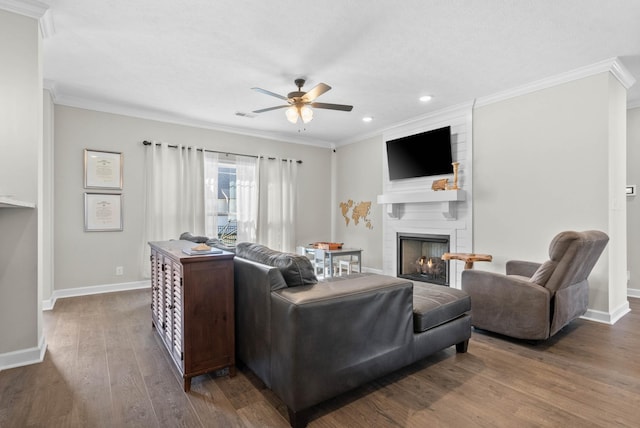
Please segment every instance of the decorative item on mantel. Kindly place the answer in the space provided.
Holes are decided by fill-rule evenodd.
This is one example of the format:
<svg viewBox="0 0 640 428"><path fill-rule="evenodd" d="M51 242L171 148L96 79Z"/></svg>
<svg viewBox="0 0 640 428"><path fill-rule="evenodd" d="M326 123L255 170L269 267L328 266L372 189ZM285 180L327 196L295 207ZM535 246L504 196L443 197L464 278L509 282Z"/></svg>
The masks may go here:
<svg viewBox="0 0 640 428"><path fill-rule="evenodd" d="M447 190L448 186L448 179L444 179L434 180L432 184L432 190L435 191L443 190Z"/></svg>
<svg viewBox="0 0 640 428"><path fill-rule="evenodd" d="M453 185L449 186L447 186L447 190L459 190L458 183L458 176L459 162L453 162L452 164L454 172L454 181Z"/></svg>

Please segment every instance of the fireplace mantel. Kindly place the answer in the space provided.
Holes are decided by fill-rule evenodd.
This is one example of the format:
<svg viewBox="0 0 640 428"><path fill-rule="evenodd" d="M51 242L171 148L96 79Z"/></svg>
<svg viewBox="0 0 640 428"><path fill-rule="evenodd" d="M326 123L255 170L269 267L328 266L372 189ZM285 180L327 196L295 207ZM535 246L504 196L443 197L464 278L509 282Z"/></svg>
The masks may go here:
<svg viewBox="0 0 640 428"><path fill-rule="evenodd" d="M378 204L385 204L387 215L392 218L397 218L398 212L397 204L420 203L437 203L441 205L441 211L443 216L447 219L455 218L455 203L461 201L465 201L466 195L464 190L459 189L457 190L445 190L441 191L425 190L406 191L385 193L377 196L377 200Z"/></svg>

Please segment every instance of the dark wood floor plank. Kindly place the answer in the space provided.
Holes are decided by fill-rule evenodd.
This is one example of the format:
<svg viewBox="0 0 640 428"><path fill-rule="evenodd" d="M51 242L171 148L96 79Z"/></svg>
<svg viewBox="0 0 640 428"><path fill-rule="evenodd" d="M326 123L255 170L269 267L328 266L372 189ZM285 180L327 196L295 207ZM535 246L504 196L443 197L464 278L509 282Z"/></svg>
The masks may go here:
<svg viewBox="0 0 640 428"><path fill-rule="evenodd" d="M631 312L613 326L578 319L550 340L535 344L506 338L486 332L474 331L467 354L457 354L452 347L317 406L311 410L310 428L369 427L441 427L462 426L485 427L637 427L640 416L640 359L634 357L640 348L640 299L630 299ZM289 422L286 407L251 371L242 367L234 378L210 374L193 378L191 392L186 394L182 391L182 379L151 327L148 289L58 300L54 310L44 314L48 350L43 363L0 372L0 427L46 426L51 427L170 427L287 427Z"/></svg>
<svg viewBox="0 0 640 428"><path fill-rule="evenodd" d="M144 325L136 324L126 329L137 362L152 405L160 425L164 427L199 427L203 426L182 388L182 382L175 377L171 375L172 367L165 355L167 351L164 347L160 347L154 338L150 323Z"/></svg>
<svg viewBox="0 0 640 428"><path fill-rule="evenodd" d="M105 338L107 353L107 360L109 375L109 380L113 410L113 420L115 426L133 426L148 427L159 426L154 410L141 373L134 355L133 349L125 332L126 326L124 322L111 321L111 326L105 329Z"/></svg>
<svg viewBox="0 0 640 428"><path fill-rule="evenodd" d="M588 371L576 370L569 371L562 367L557 367L529 358L518 356L514 358L512 353L497 351L493 348L485 348L479 342L474 353L481 357L485 365L482 371L478 374L489 381L498 382L500 387L509 388L528 397L535 398L558 412L563 411L575 415L577 420L584 419L600 424L607 424L610 420L608 410L622 402L637 399L638 395L631 391L626 390L593 378ZM624 409L619 409L617 413L630 421L636 411L631 406Z"/></svg>
<svg viewBox="0 0 640 428"><path fill-rule="evenodd" d="M26 425L32 401L33 389L38 374L41 370L40 363L27 366L0 371L0 427L22 427Z"/></svg>
<svg viewBox="0 0 640 428"><path fill-rule="evenodd" d="M262 396L259 390L257 390L246 376L241 376L237 375L233 378L227 377L216 378L215 382L225 395L234 407L236 409L240 409L253 403L258 401L262 401Z"/></svg>
<svg viewBox="0 0 640 428"><path fill-rule="evenodd" d="M272 428L286 428L290 426L287 419L283 418L278 412L277 410L264 401L257 401L241 408L238 411L239 416L241 417L246 427L257 428L267 427Z"/></svg>
<svg viewBox="0 0 640 428"><path fill-rule="evenodd" d="M75 377L74 368L75 346L66 348L57 348L61 351L60 355L48 355L43 362L39 364L39 369L35 377L35 381L31 392L29 413L26 425L32 425L36 426L46 424L48 420L62 418L68 416L72 411Z"/></svg>
<svg viewBox="0 0 640 428"><path fill-rule="evenodd" d="M245 427L236 409L229 400L217 384L210 374L205 375L192 378L191 391L187 396L191 404L196 411L203 426L210 427L217 427L240 428ZM240 372L237 376L243 376Z"/></svg>
<svg viewBox="0 0 640 428"><path fill-rule="evenodd" d="M77 391L73 410L82 426L103 427L111 427L113 422L113 411L111 402L110 383L107 360L107 352L104 331L104 326L106 322L104 315L94 310L90 315L81 317L79 332L77 366L77 382L75 386Z"/></svg>

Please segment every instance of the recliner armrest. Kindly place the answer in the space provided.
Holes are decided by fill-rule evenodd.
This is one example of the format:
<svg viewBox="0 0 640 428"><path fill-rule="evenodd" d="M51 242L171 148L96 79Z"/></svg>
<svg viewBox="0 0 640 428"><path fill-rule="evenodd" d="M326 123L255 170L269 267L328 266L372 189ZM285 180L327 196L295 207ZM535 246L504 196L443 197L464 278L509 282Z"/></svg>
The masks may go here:
<svg viewBox="0 0 640 428"><path fill-rule="evenodd" d="M475 270L463 270L460 287L470 295L472 323L474 326L518 338L541 339L547 338L549 334L549 322L552 292L543 287L531 282L520 276L512 276L491 272Z"/></svg>
<svg viewBox="0 0 640 428"><path fill-rule="evenodd" d="M538 299L536 298L550 299L551 295L550 291L540 285L533 283L518 275L508 275L492 272L476 270L464 270L462 273L461 284L463 291L470 289L476 293L481 290L488 295L500 295L500 300L505 303L516 303L521 299ZM472 308L476 302L472 302Z"/></svg>
<svg viewBox="0 0 640 428"><path fill-rule="evenodd" d="M541 263L526 261L515 260L511 260L506 262L506 275L517 275L524 276L528 278L532 277L535 272L541 265Z"/></svg>

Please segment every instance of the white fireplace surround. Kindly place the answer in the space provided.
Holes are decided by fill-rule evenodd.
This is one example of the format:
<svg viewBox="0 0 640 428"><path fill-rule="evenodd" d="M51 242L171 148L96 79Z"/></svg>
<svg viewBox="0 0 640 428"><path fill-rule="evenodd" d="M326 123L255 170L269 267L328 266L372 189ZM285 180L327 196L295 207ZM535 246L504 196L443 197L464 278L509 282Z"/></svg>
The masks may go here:
<svg viewBox="0 0 640 428"><path fill-rule="evenodd" d="M401 126L385 132L382 145L384 163L383 174L383 194L378 196L377 202L383 206L383 274L397 276L397 233L413 234L447 235L450 241L450 252L473 253L472 232L472 129L471 106L463 106ZM431 190L432 182L437 179L448 178L452 182L453 174L393 181L388 180L388 170L386 166L386 145L385 141L439 128L451 125L453 161L461 162L457 181L461 190L437 191ZM465 263L451 260L449 275L450 287L460 288L460 277Z"/></svg>

